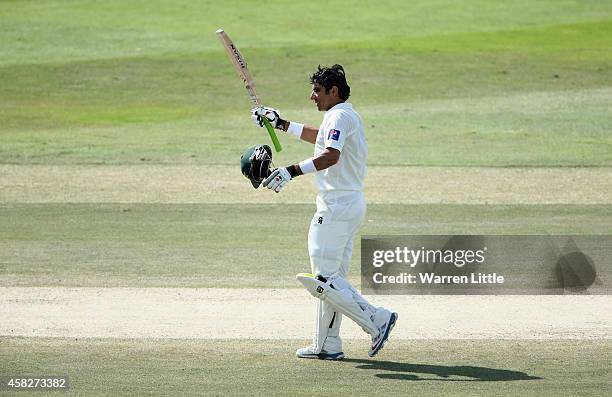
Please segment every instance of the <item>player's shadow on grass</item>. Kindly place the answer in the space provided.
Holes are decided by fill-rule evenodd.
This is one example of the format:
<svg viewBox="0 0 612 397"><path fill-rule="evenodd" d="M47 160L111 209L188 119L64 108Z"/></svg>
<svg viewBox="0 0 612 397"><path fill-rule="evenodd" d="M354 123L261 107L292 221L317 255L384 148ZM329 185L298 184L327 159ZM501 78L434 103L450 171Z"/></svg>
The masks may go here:
<svg viewBox="0 0 612 397"><path fill-rule="evenodd" d="M343 362L362 364L355 367L362 369L392 371L396 373L391 373L375 374L376 377L384 379L392 379L418 381L422 380L451 381L501 381L532 380L543 379L519 371L471 366L449 366L418 364L401 363L388 361L377 361L361 359L344 359ZM428 374L435 375L438 377L423 377L415 374ZM464 377L469 379L463 379L449 378L455 376Z"/></svg>

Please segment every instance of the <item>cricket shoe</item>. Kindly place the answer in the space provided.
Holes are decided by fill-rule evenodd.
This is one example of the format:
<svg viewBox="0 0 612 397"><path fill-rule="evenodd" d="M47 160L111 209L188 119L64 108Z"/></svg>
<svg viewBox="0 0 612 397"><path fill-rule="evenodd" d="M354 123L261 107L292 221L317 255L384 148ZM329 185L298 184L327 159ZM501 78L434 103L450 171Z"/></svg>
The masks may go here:
<svg viewBox="0 0 612 397"><path fill-rule="evenodd" d="M342 352L331 353L323 350L319 353L314 353L313 346L309 346L304 348L298 349L296 352L296 356L299 358L315 359L326 360L342 360L344 357L344 353Z"/></svg>
<svg viewBox="0 0 612 397"><path fill-rule="evenodd" d="M379 334L375 337L372 338L372 344L371 348L368 353L369 356L372 357L376 355L383 347L388 338L391 331L393 329L398 318L398 314L389 312L390 315L385 323L379 327Z"/></svg>

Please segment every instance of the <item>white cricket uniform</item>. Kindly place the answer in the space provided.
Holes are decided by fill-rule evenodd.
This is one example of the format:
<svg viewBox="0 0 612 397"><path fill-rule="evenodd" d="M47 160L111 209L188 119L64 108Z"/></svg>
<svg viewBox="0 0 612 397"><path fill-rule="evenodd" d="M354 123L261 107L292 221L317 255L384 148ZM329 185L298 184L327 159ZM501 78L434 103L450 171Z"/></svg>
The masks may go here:
<svg viewBox="0 0 612 397"><path fill-rule="evenodd" d="M315 325L312 347L306 351L318 354L324 351L328 353L337 353L342 351L342 340L339 334L343 313L352 319L374 338L378 336L380 327L383 321L387 321L391 314L387 309L375 307L368 302L345 280L352 254L353 240L365 217L366 207L363 191L366 172L367 145L362 120L349 103L339 103L326 112L317 136L314 153L315 158L327 148L334 148L341 152L338 163L328 168L315 173L315 182L318 189L317 208L309 229L308 244L312 273L324 276L334 284L333 292L328 289L326 301L319 297L316 308Z"/></svg>
<svg viewBox="0 0 612 397"><path fill-rule="evenodd" d="M365 217L366 207L363 192L366 169L367 145L362 120L349 103L339 103L326 112L316 139L314 152L315 158L327 148L334 148L341 152L339 160L336 164L315 174L315 183L318 189L318 193L316 201L317 209L309 228L308 243L312 272L328 277L336 273L346 278L353 247L353 239Z"/></svg>

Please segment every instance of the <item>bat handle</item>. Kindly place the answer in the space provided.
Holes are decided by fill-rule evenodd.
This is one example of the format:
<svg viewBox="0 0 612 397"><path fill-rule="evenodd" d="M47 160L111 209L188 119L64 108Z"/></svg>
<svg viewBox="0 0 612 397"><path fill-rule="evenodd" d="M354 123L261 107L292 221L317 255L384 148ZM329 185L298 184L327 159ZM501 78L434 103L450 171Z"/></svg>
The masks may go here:
<svg viewBox="0 0 612 397"><path fill-rule="evenodd" d="M262 117L265 126L269 134L275 148L276 152L280 152L282 149L282 147L274 130L269 121L266 117Z"/></svg>

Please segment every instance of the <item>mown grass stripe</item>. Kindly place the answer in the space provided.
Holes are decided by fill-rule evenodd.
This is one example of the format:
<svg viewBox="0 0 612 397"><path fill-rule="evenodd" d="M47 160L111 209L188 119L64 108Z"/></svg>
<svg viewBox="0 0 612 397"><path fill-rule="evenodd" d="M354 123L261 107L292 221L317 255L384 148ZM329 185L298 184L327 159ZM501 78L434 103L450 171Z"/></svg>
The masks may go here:
<svg viewBox="0 0 612 397"><path fill-rule="evenodd" d="M240 172L237 163L235 167L221 166L148 165L138 166L84 166L0 165L0 203L147 203L288 204L313 204L316 193L313 177L308 175L291 182L281 194L274 194L262 188L255 191ZM612 204L612 168L504 168L464 167L370 167L366 181L366 198L370 204L582 204Z"/></svg>

